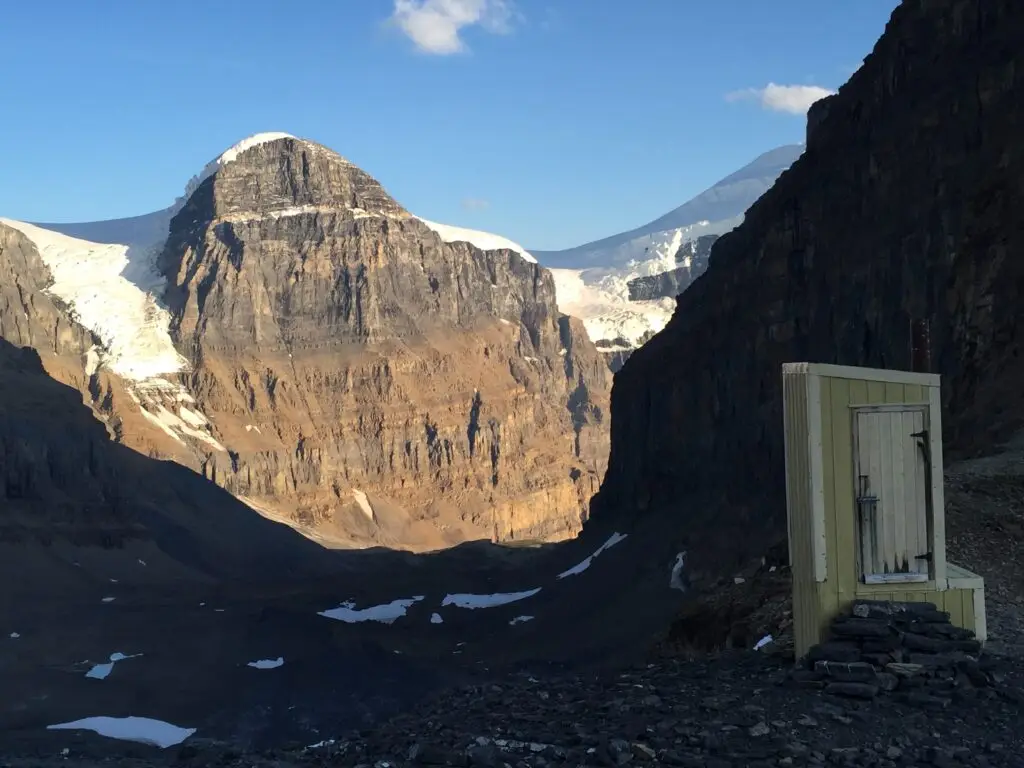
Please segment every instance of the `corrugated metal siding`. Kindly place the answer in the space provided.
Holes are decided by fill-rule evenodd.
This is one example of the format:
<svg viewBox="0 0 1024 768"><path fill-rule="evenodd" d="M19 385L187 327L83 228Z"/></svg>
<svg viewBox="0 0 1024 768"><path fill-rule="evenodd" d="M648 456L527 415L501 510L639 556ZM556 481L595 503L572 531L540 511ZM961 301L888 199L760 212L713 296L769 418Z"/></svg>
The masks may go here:
<svg viewBox="0 0 1024 768"><path fill-rule="evenodd" d="M787 519L789 536L789 551L793 584L794 643L798 655L803 655L817 640L820 620L814 569L812 502L812 485L809 440L808 395L809 373L783 373L785 455L786 462Z"/></svg>

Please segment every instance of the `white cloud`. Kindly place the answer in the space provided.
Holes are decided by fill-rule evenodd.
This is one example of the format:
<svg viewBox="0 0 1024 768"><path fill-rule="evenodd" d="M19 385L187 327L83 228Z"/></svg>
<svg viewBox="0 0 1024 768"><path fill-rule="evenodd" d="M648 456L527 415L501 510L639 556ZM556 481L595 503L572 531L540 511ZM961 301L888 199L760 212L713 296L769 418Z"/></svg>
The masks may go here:
<svg viewBox="0 0 1024 768"><path fill-rule="evenodd" d="M781 85L770 83L763 88L750 88L732 92L726 95L726 100L731 102L740 101L753 101L759 103L764 109L801 115L806 113L813 103L825 97L832 95L834 91L818 86L804 85Z"/></svg>
<svg viewBox="0 0 1024 768"><path fill-rule="evenodd" d="M462 207L467 210L482 210L487 208L491 205L488 200L477 198L466 198L462 200Z"/></svg>
<svg viewBox="0 0 1024 768"><path fill-rule="evenodd" d="M467 50L460 33L467 27L479 26L489 32L499 34L510 31L514 13L512 0L394 0L394 8L391 19L421 52L439 55L449 55Z"/></svg>

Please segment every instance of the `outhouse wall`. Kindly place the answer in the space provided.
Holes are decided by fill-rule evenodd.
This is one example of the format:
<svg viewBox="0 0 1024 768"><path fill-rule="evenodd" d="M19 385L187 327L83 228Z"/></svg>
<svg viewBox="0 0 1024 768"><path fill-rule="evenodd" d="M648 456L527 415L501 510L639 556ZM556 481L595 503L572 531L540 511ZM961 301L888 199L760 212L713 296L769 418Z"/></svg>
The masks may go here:
<svg viewBox="0 0 1024 768"><path fill-rule="evenodd" d="M938 375L793 363L784 367L783 383L785 400L788 526L793 583L794 643L798 658L822 639L830 621L858 598L887 599L933 602L950 613L953 623L977 631L978 615L984 624L983 591L971 581L949 582L946 577L941 416ZM859 577L857 558L857 514L855 505L853 419L854 407L881 405L927 405L931 466L933 514L929 538L934 556L928 582L908 584L864 584Z"/></svg>

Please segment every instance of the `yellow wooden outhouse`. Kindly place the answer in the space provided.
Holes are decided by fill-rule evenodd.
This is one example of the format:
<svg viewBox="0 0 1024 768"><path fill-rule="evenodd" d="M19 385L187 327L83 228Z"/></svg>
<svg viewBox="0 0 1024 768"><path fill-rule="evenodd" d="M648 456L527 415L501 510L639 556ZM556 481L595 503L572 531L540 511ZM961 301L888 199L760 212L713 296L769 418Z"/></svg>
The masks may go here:
<svg viewBox="0 0 1024 768"><path fill-rule="evenodd" d="M954 624L972 630L983 643L986 638L984 587L982 578L946 560L940 386L939 375L810 363L787 363L782 366L789 549L793 583L794 642L797 659L822 640L831 620L858 598L934 602L941 610L948 611Z"/></svg>

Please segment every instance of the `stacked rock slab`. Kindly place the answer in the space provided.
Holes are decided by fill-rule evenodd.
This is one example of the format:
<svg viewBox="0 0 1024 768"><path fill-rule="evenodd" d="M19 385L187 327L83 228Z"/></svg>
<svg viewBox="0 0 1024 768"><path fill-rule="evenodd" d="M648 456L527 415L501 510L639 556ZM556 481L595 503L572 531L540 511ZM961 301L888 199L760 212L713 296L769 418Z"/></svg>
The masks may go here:
<svg viewBox="0 0 1024 768"><path fill-rule="evenodd" d="M991 688L998 678L992 661L981 657L981 645L972 631L952 625L948 612L939 611L933 603L857 600L849 613L841 615L832 622L827 640L811 648L802 667L793 673L793 679L799 686L820 689L827 694L856 698L870 699L884 693L891 693L910 703L928 707L945 708L953 699L969 698Z"/></svg>

